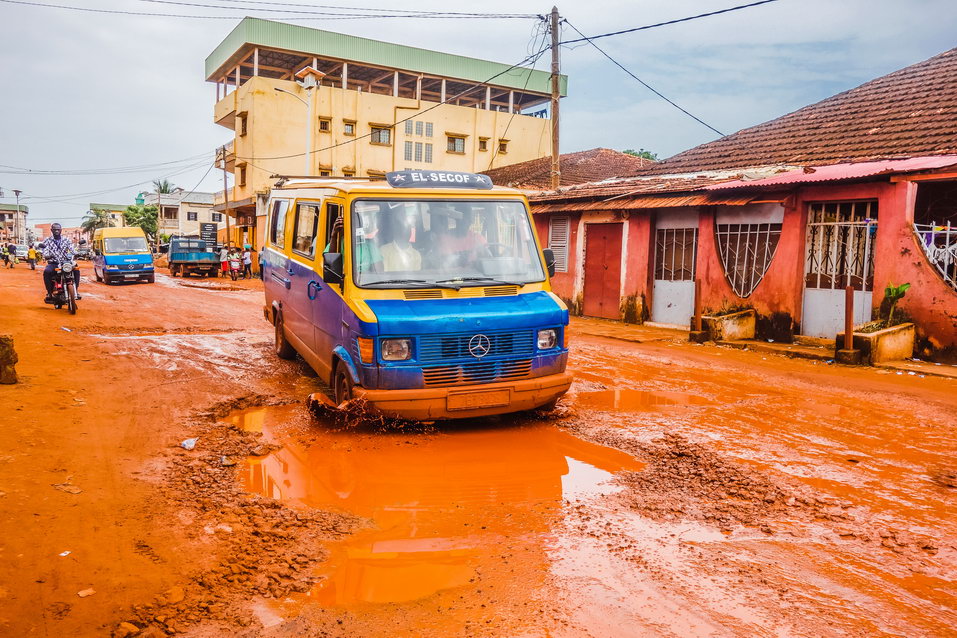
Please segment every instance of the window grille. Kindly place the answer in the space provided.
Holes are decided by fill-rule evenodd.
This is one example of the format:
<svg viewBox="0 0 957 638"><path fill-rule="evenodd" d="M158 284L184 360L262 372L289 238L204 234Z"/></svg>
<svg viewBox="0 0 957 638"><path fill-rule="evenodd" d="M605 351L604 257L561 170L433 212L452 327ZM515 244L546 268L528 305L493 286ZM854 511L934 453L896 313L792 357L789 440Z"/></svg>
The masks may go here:
<svg viewBox="0 0 957 638"><path fill-rule="evenodd" d="M570 224L570 220L568 216L551 217L549 224L549 228L548 247L553 251L555 259L555 268L556 272L567 272L568 254L568 247Z"/></svg>
<svg viewBox="0 0 957 638"><path fill-rule="evenodd" d="M415 142L415 157L414 161L418 162L422 162L423 158L423 142Z"/></svg>
<svg viewBox="0 0 957 638"><path fill-rule="evenodd" d="M716 238L720 256L727 280L738 297L747 297L751 295L764 276L772 260L780 239L782 223L752 223L750 224L717 224L716 229Z"/></svg>
<svg viewBox="0 0 957 638"><path fill-rule="evenodd" d="M426 122L425 125L425 137L427 137L431 138L433 135L433 123L431 122Z"/></svg>
<svg viewBox="0 0 957 638"><path fill-rule="evenodd" d="M423 136L424 123L421 121L416 121L415 124L415 135L419 136Z"/></svg>
<svg viewBox="0 0 957 638"><path fill-rule="evenodd" d="M851 286L856 290L869 291L873 289L874 250L877 228L877 201L853 202L810 203L806 239L806 251L805 284L808 288L836 290Z"/></svg>
<svg viewBox="0 0 957 638"><path fill-rule="evenodd" d="M697 243L697 228L678 228L676 229L657 229L656 234L655 265L654 279L664 281L694 281Z"/></svg>
<svg viewBox="0 0 957 638"><path fill-rule="evenodd" d="M465 139L462 137L449 136L447 139L447 148L448 152L459 153L465 153Z"/></svg>
<svg viewBox="0 0 957 638"><path fill-rule="evenodd" d="M936 268L950 286L957 288L957 226L953 226L949 219L945 224L914 224L918 240L929 260Z"/></svg>
<svg viewBox="0 0 957 638"><path fill-rule="evenodd" d="M412 161L413 155L413 142L407 140L404 144L404 161Z"/></svg>
<svg viewBox="0 0 957 638"><path fill-rule="evenodd" d="M391 128L372 127L370 141L372 144L391 145Z"/></svg>
<svg viewBox="0 0 957 638"><path fill-rule="evenodd" d="M433 145L430 143L426 143L425 146L425 160L424 158L425 163L432 163L433 159Z"/></svg>
<svg viewBox="0 0 957 638"><path fill-rule="evenodd" d="M412 135L413 131L413 121L408 119L405 123L405 134L408 135Z"/></svg>

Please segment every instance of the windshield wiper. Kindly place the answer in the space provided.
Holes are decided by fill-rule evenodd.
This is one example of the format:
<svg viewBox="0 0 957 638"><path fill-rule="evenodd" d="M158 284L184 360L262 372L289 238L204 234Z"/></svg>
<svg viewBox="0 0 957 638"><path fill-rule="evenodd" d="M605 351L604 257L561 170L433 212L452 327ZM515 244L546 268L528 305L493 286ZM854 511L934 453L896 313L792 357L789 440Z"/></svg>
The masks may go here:
<svg viewBox="0 0 957 638"><path fill-rule="evenodd" d="M452 279L442 280L436 283L477 282L486 282L498 285L512 285L520 287L524 286L526 282L518 282L504 281L489 277L461 277Z"/></svg>
<svg viewBox="0 0 957 638"><path fill-rule="evenodd" d="M383 284L414 284L427 287L434 287L458 290L458 287L438 282L429 281L420 279L391 279L387 280L382 280L363 284L367 287Z"/></svg>

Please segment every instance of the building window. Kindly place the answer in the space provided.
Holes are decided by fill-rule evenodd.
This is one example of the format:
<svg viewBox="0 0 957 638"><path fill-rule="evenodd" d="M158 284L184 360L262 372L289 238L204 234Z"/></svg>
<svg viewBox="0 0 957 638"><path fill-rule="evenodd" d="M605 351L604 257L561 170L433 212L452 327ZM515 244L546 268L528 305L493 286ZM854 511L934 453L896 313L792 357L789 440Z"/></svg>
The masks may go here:
<svg viewBox="0 0 957 638"><path fill-rule="evenodd" d="M498 154L506 154L507 152L508 144L509 140L503 139L499 139L498 146Z"/></svg>
<svg viewBox="0 0 957 638"><path fill-rule="evenodd" d="M354 170L343 170L342 172L344 177L354 177L356 173L355 172Z"/></svg>
<svg viewBox="0 0 957 638"><path fill-rule="evenodd" d="M568 245L570 222L569 217L564 216L550 218L549 226L548 247L553 251L555 260L555 268L556 272L567 272L568 254Z"/></svg>
<svg viewBox="0 0 957 638"><path fill-rule="evenodd" d="M447 139L447 152L451 153L464 154L465 152L465 138L463 137L450 135Z"/></svg>
<svg viewBox="0 0 957 638"><path fill-rule="evenodd" d="M246 164L237 165L236 170L236 186L244 186L246 183Z"/></svg>
<svg viewBox="0 0 957 638"><path fill-rule="evenodd" d="M414 161L418 162L422 162L423 158L423 143L419 142L415 142L415 159Z"/></svg>
<svg viewBox="0 0 957 638"><path fill-rule="evenodd" d="M211 214L211 218L213 222L222 222L222 213L217 213L215 212Z"/></svg>
<svg viewBox="0 0 957 638"><path fill-rule="evenodd" d="M344 135L351 136L355 135L355 121L344 121Z"/></svg>
<svg viewBox="0 0 957 638"><path fill-rule="evenodd" d="M187 221L198 221L198 212L188 211L187 214Z"/></svg>
<svg viewBox="0 0 957 638"><path fill-rule="evenodd" d="M423 135L424 129L424 123L421 121L416 121L415 124L415 133L416 135L421 137Z"/></svg>
<svg viewBox="0 0 957 638"><path fill-rule="evenodd" d="M433 159L433 145L430 143L426 143L425 146L425 160L424 158L425 163L432 163Z"/></svg>
<svg viewBox="0 0 957 638"><path fill-rule="evenodd" d="M176 208L168 207L163 207L163 220L178 220L178 211Z"/></svg>
<svg viewBox="0 0 957 638"><path fill-rule="evenodd" d="M331 176L331 171L329 170L320 170L319 172L319 176L322 177L327 177Z"/></svg>
<svg viewBox="0 0 957 638"><path fill-rule="evenodd" d="M412 161L413 153L413 142L407 140L404 144L404 161Z"/></svg>
<svg viewBox="0 0 957 638"><path fill-rule="evenodd" d="M431 122L426 122L425 125L425 136L428 137L432 137L433 135L433 123Z"/></svg>
<svg viewBox="0 0 957 638"><path fill-rule="evenodd" d="M319 118L319 132L331 132L331 119L327 118Z"/></svg>
<svg viewBox="0 0 957 638"><path fill-rule="evenodd" d="M248 114L242 114L237 117L236 124L236 129L239 136L245 136L247 133L247 124Z"/></svg>
<svg viewBox="0 0 957 638"><path fill-rule="evenodd" d="M490 138L479 138L478 146L478 150L482 152L484 152L488 150L488 139Z"/></svg>
<svg viewBox="0 0 957 638"><path fill-rule="evenodd" d="M391 128L383 127L371 126L371 138L370 140L372 144L383 145L391 145Z"/></svg>
<svg viewBox="0 0 957 638"><path fill-rule="evenodd" d="M408 135L412 135L413 133L413 121L411 120L406 120L405 123L405 134Z"/></svg>

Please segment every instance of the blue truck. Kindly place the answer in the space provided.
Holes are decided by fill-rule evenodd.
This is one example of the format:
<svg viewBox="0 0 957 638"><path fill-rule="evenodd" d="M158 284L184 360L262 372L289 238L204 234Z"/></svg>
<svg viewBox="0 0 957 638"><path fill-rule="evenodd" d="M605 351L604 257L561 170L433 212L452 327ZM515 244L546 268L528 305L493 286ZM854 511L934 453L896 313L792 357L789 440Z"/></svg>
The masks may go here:
<svg viewBox="0 0 957 638"><path fill-rule="evenodd" d="M171 277L179 275L184 277L193 274L197 274L201 276L215 276L219 270L220 263L217 254L213 252L204 240L193 237L172 237L169 242L168 255L169 266Z"/></svg>

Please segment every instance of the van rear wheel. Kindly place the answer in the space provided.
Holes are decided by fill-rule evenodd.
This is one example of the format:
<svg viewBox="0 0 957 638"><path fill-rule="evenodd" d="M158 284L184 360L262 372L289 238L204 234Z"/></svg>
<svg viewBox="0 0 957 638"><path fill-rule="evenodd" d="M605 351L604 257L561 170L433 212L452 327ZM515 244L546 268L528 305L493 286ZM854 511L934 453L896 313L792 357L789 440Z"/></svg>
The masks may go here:
<svg viewBox="0 0 957 638"><path fill-rule="evenodd" d="M283 316L279 312L274 323L275 327L275 344L274 348L277 356L282 359L290 360L295 358L296 354L295 350L285 337Z"/></svg>

